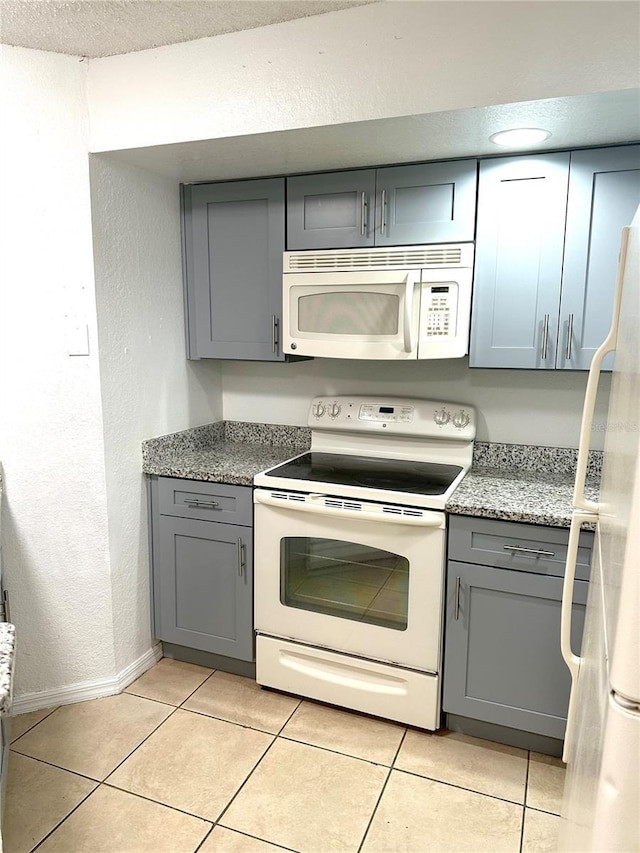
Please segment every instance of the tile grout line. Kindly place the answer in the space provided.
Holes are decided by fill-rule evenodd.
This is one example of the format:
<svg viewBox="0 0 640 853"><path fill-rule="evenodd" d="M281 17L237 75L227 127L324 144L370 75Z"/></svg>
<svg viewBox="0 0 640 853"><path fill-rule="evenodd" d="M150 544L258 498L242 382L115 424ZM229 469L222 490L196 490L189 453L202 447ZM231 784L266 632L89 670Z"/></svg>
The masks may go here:
<svg viewBox="0 0 640 853"><path fill-rule="evenodd" d="M407 736L408 729L406 727L390 764L387 775L375 804L359 845L357 853L360 853L365 842L380 803L384 794L402 746Z"/></svg>
<svg viewBox="0 0 640 853"><path fill-rule="evenodd" d="M512 805L519 806L524 808L524 803L498 796L450 782L431 776L424 775L411 771L396 767L392 768L400 773L424 779L443 785L472 793Z"/></svg>
<svg viewBox="0 0 640 853"><path fill-rule="evenodd" d="M527 803L528 786L531 755L531 750L527 750L527 762L525 778L524 799L521 824L520 843L519 852L523 853L524 841L524 834Z"/></svg>
<svg viewBox="0 0 640 853"><path fill-rule="evenodd" d="M9 742L9 746L11 749L12 744L18 742L21 738L34 729L41 723L50 716L62 706L57 706L50 710L48 714L40 720L39 720L19 735ZM10 719L17 719L22 715L18 715Z"/></svg>

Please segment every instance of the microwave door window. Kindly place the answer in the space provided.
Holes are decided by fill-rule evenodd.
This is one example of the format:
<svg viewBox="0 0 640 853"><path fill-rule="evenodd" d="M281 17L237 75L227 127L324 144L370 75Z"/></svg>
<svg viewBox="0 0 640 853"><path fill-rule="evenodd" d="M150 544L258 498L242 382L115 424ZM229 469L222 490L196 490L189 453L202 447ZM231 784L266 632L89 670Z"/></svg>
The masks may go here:
<svg viewBox="0 0 640 853"><path fill-rule="evenodd" d="M362 339L398 336L400 301L399 294L391 292L369 291L363 289L356 291L328 291L299 296L298 301L298 326L300 333L336 336L357 336Z"/></svg>

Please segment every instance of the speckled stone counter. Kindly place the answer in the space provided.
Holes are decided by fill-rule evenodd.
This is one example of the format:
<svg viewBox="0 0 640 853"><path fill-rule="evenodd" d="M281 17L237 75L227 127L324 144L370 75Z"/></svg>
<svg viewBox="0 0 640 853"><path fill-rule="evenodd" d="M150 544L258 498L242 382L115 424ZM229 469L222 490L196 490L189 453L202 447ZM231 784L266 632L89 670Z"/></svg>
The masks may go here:
<svg viewBox="0 0 640 853"><path fill-rule="evenodd" d="M8 713L10 710L15 654L15 625L3 621L0 625L0 715Z"/></svg>
<svg viewBox="0 0 640 853"><path fill-rule="evenodd" d="M563 527L568 527L571 519L574 475L578 452L572 449L475 442L473 467L445 507L450 513ZM143 443L143 471L148 474L250 486L256 474L308 449L311 436L309 428L280 425L221 422L148 440ZM597 499L602 453L592 452L589 459L587 496Z"/></svg>
<svg viewBox="0 0 640 853"><path fill-rule="evenodd" d="M227 422L220 422L150 440L143 442L143 473L240 485L252 485L254 476L260 472L308 449L310 445L310 429L292 426Z"/></svg>
<svg viewBox="0 0 640 853"><path fill-rule="evenodd" d="M573 491L577 451L564 448L551 448L521 445L492 444L477 442L474 451L473 467L447 503L446 508L449 513L562 527L569 527L571 519ZM593 450L589 456L587 485L585 491L588 498L597 500L602 454Z"/></svg>

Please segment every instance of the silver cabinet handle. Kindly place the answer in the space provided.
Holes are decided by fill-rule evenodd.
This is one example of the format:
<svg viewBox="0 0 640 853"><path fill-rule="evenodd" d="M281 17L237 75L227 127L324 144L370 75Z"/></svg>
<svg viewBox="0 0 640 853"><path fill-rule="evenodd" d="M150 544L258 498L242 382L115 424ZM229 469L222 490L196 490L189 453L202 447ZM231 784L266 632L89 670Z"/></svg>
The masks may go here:
<svg viewBox="0 0 640 853"><path fill-rule="evenodd" d="M386 190L383 189L381 192L381 219L380 234L383 235L385 234L386 226L386 208L387 204L386 197Z"/></svg>
<svg viewBox="0 0 640 853"><path fill-rule="evenodd" d="M513 552L531 554L538 556L546 556L553 557L555 556L555 552L550 551L542 549L531 549L519 546L509 545L504 545L502 549Z"/></svg>
<svg viewBox="0 0 640 853"><path fill-rule="evenodd" d="M459 575L456 578L455 590L454 613L454 619L457 620L459 619L460 600L460 591L461 579Z"/></svg>
<svg viewBox="0 0 640 853"><path fill-rule="evenodd" d="M279 320L277 316L273 314L272 319L272 351L274 354L277 353L279 343L278 338Z"/></svg>
<svg viewBox="0 0 640 853"><path fill-rule="evenodd" d="M573 334L574 314L570 313L568 317L567 336L567 341L566 345L565 356L566 360L570 360L572 356L572 342Z"/></svg>
<svg viewBox="0 0 640 853"><path fill-rule="evenodd" d="M245 547L241 539L238 537L237 544L238 570L238 575L243 578L245 567Z"/></svg>
<svg viewBox="0 0 640 853"><path fill-rule="evenodd" d="M365 191L361 191L361 235L365 237L367 226L367 210L368 206L367 201L367 195Z"/></svg>
<svg viewBox="0 0 640 853"><path fill-rule="evenodd" d="M546 360L548 351L549 325L550 316L547 312L544 317L542 340L542 346L541 357L543 361Z"/></svg>
<svg viewBox="0 0 640 853"><path fill-rule="evenodd" d="M191 507L198 508L209 508L213 509L219 507L219 503L215 501L211 500L202 500L194 498L185 498L184 503Z"/></svg>

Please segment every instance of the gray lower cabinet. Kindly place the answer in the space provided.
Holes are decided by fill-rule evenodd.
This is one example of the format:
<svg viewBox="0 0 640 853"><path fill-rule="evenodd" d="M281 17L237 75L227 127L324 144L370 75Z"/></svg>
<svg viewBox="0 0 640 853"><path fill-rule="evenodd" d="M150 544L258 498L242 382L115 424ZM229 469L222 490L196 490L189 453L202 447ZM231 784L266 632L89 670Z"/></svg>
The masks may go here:
<svg viewBox="0 0 640 853"><path fill-rule="evenodd" d="M354 171L287 177L287 249L292 250L346 248L428 243L465 242L474 240L477 160L450 161Z"/></svg>
<svg viewBox="0 0 640 853"><path fill-rule="evenodd" d="M282 305L282 256L284 249L284 178L208 184L182 186L183 250L187 341L187 354L190 359L209 358L272 361L285 361L280 344L280 328Z"/></svg>
<svg viewBox="0 0 640 853"><path fill-rule="evenodd" d="M253 563L252 488L169 478L152 477L151 484L152 549L154 631L156 638L169 643L243 661L254 661L253 608Z"/></svg>
<svg viewBox="0 0 640 853"><path fill-rule="evenodd" d="M594 351L604 339L610 325L622 227L629 224L640 201L640 145L492 159L480 162L476 247L470 353L470 366L542 369L588 369Z"/></svg>
<svg viewBox="0 0 640 853"><path fill-rule="evenodd" d="M443 709L446 714L559 740L564 737L570 688L570 675L560 652L560 621L564 566L568 536L568 530L465 517L451 517L449 531L443 694ZM587 531L582 534L573 598L572 648L580 648L587 594L589 566L593 534Z"/></svg>

